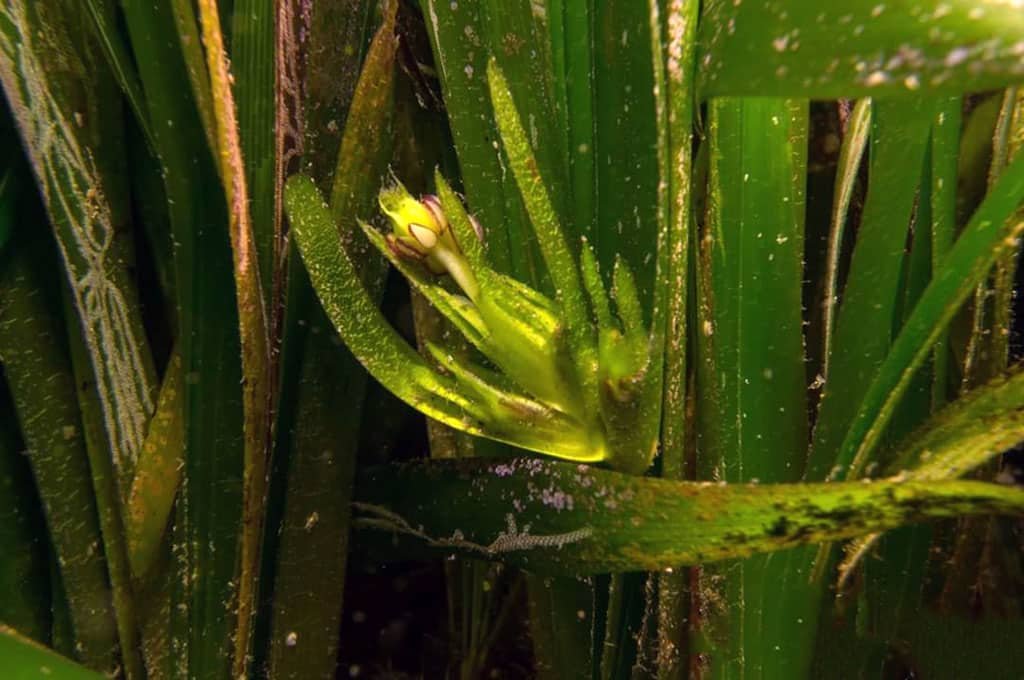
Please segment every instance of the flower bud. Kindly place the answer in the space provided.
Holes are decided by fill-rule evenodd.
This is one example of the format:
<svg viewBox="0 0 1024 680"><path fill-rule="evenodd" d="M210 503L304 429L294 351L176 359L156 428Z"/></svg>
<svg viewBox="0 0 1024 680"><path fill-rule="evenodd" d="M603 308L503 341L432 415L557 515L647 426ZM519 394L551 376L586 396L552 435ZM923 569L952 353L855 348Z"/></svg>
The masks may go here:
<svg viewBox="0 0 1024 680"><path fill-rule="evenodd" d="M427 196L419 201L411 195L402 184L398 183L381 191L379 200L381 207L391 220L394 230L387 240L396 253L404 257L422 260L433 274L442 274L448 269L439 253L443 250L459 252L437 197Z"/></svg>
<svg viewBox="0 0 1024 680"><path fill-rule="evenodd" d="M470 298L475 298L478 289L476 282L450 227L439 200L436 196L427 195L418 200L412 196L399 181L392 186L381 190L379 198L380 207L388 215L393 226L393 233L387 236L388 245L398 256L421 261L434 274L449 273Z"/></svg>

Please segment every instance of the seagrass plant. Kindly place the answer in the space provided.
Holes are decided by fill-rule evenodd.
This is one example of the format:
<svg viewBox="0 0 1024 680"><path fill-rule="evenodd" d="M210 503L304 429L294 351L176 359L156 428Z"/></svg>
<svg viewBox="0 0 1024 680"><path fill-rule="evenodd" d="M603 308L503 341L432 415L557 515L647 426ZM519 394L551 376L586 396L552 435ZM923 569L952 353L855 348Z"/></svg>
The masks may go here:
<svg viewBox="0 0 1024 680"><path fill-rule="evenodd" d="M1017 261L1024 211L1024 7L1017 0L842 2L490 0L4 0L0 7L0 359L0 676L165 678L498 677L591 678L1016 677L1024 666L1024 561L1020 547L1024 501L1014 447L1024 441L1024 374L1017 365ZM380 577L428 583L429 607L379 587ZM401 637L413 621L436 646Z"/></svg>

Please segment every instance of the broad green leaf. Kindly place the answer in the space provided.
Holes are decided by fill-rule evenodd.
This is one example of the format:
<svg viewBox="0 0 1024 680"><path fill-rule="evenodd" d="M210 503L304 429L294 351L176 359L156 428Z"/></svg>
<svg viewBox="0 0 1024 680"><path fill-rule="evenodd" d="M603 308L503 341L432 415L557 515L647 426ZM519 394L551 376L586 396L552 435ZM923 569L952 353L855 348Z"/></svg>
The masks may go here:
<svg viewBox="0 0 1024 680"><path fill-rule="evenodd" d="M279 533L278 540L268 537L267 548L276 547L276 569L267 592L272 594L265 651L270 677L299 679L330 676L335 671L340 634L348 554L351 487L356 459L366 373L339 344L327 316L320 311L297 253L293 253L294 263L290 271L289 314L304 321L301 327L290 319L294 332L287 336L283 351L299 363L293 370L286 360L275 468L276 478L287 486L281 523L268 525L268 534ZM348 404L340 418L338 404ZM307 290L303 297L298 294L299 285Z"/></svg>
<svg viewBox="0 0 1024 680"><path fill-rule="evenodd" d="M86 452L88 460L110 586L120 650L121 669L127 680L143 680L145 673L140 652L139 624L122 514L123 503L105 430L102 410L97 389L90 379L92 375L87 347L68 294L64 289L65 322L72 371Z"/></svg>
<svg viewBox="0 0 1024 680"><path fill-rule="evenodd" d="M597 666L596 656L591 650L594 626L595 594L588 584L578 579L564 576L556 577L526 574L530 635L533 640L538 677L544 680L591 680L591 665Z"/></svg>
<svg viewBox="0 0 1024 680"><path fill-rule="evenodd" d="M1019 619L1007 619L994 616L972 620L964 617L950 616L931 610L925 610L903 625L900 634L914 652L917 670L922 676L939 680L953 680L966 677L997 677L1013 673L1024 664L1023 650L1016 644L1024 630ZM1004 650L996 655L990 652L995 649ZM831 660L828 667L835 667Z"/></svg>
<svg viewBox="0 0 1024 680"><path fill-rule="evenodd" d="M99 64L100 49L91 41L92 32L73 32L70 27L86 19L84 5L45 8L16 5L9 7L12 31L0 33L0 76L22 134L57 240L69 284L65 290L71 304L67 317L73 373L71 380L79 398L80 418L109 577L123 670L129 680L143 676L130 576L119 509L136 464L152 406L155 373L131 269L133 244L123 225L127 215L127 191L120 145L120 113L112 77ZM81 611L72 613L77 635L84 634ZM65 56L61 61L51 58L55 48ZM68 578L68 562L61 571Z"/></svg>
<svg viewBox="0 0 1024 680"><path fill-rule="evenodd" d="M50 677L60 680L101 680L106 676L86 668L27 638L8 626L0 624L0 656L3 660L5 676L11 680L35 680L46 677Z"/></svg>
<svg viewBox="0 0 1024 680"><path fill-rule="evenodd" d="M132 247L127 231L120 227L127 216L125 173L118 140L121 133L116 88L88 31L74 31L79 21L88 20L84 6L69 4L44 10L39 3L18 0L7 5L0 34L0 80L17 123L58 242L72 297L85 337L121 492L127 488L154 404L155 370L143 328L135 284L127 267ZM52 54L63 54L64 59L53 59Z"/></svg>
<svg viewBox="0 0 1024 680"><path fill-rule="evenodd" d="M631 0L605 0L589 4L589 13L592 23L591 72L594 140L583 154L578 147L569 152L593 162L596 220L591 238L604 272L609 275L617 258L624 258L636 275L646 316L650 318L654 305L657 260L656 245L667 218L664 212L667 207L667 108L665 104L665 66L660 3ZM572 80L576 73L565 76Z"/></svg>
<svg viewBox="0 0 1024 680"><path fill-rule="evenodd" d="M774 483L795 481L800 478L808 432L801 310L804 248L804 187L806 167L807 102L775 99L724 99L710 102L708 127L710 150L708 209L699 257L699 314L697 360L698 479L738 483L756 481ZM786 590L777 587L787 563L773 555L702 568L696 597L708 613L697 630L695 644L709 657L712 676L784 675L795 645Z"/></svg>
<svg viewBox="0 0 1024 680"><path fill-rule="evenodd" d="M17 627L27 636L39 642L48 642L50 637L51 596L49 587L47 554L48 548L46 527L39 498L28 461L22 453L23 447L18 430L17 421L6 387L3 383L0 404L3 413L0 428L0 539L6 547L0 555L0 587L6 595L0 601L0 620Z"/></svg>
<svg viewBox="0 0 1024 680"><path fill-rule="evenodd" d="M48 254L21 237L6 252L0 270L0 356L10 388L46 522L62 588L70 614L71 640L77 658L90 667L103 672L116 671L118 638L106 562L101 548L103 543L76 392L76 385L68 351L66 332L53 301L53 291L42 270L51 264Z"/></svg>
<svg viewBox="0 0 1024 680"><path fill-rule="evenodd" d="M318 303L296 248L290 252L281 403L275 450L276 477L285 477L280 526L268 525L268 547L276 543L277 550L267 648L270 678L329 677L335 670L342 620L349 548L352 484L356 466L367 374L351 354L338 344L334 328ZM333 180L331 211L352 253L361 241L352 217L372 212L382 173L392 150L390 130L394 73L396 3L386 7L381 25L372 41L348 113ZM359 259L361 279L367 283L371 297L384 286L377 258L364 256ZM344 63L353 68L360 55L352 53ZM348 405L343 418L339 418L337 408L342 402ZM358 18L357 9L348 5L350 21Z"/></svg>
<svg viewBox="0 0 1024 680"><path fill-rule="evenodd" d="M337 157L329 199L332 217L339 226L339 230L350 258L361 263L361 280L371 287L382 285L387 268L352 226L352 217L366 218L375 213L375 193L380 187L393 143L383 144L378 141L392 137L395 62L399 39L396 35L397 1L383 5L383 17L367 52L362 74L356 86Z"/></svg>
<svg viewBox="0 0 1024 680"><path fill-rule="evenodd" d="M491 30L490 3L451 3L444 0L427 0L423 3L424 17L430 36L462 178L467 201L486 231L485 247L490 264L499 271L531 283L531 257L524 245L528 240L528 221L511 176L506 177L502 169L507 162L501 150L492 145L498 138L486 80L488 53L498 53L502 33L499 26ZM503 4L510 15L529 13L529 7L520 3L494 3L500 11ZM525 31L509 32L513 44L523 44ZM488 51L493 34L498 42ZM526 34L532 37L532 28Z"/></svg>
<svg viewBox="0 0 1024 680"><path fill-rule="evenodd" d="M383 543L428 548L438 553L499 560L536 571L576 575L662 569L672 566L702 564L828 540L837 540L928 519L975 514L1024 514L1024 492L1013 487L970 481L921 482L890 479L865 482L811 484L711 484L638 477L571 463L522 458L499 461L470 458L376 467L362 472L357 482L355 526L378 535Z"/></svg>
<svg viewBox="0 0 1024 680"><path fill-rule="evenodd" d="M291 56L305 66L301 89L293 79L289 96L302 96L301 116L294 122L301 128L293 131L301 141L303 170L312 176L323 193L329 196L339 156L338 151L345 129L341 124L346 118L360 74L360 69L367 47L367 36L372 32L375 10L379 3L368 0L342 0L303 6L301 0L291 0L285 5L293 23ZM297 79L302 71L299 67L290 70L291 78ZM305 36L305 43L298 42L300 36Z"/></svg>
<svg viewBox="0 0 1024 680"><path fill-rule="evenodd" d="M711 159L709 178L709 211L701 256L702 308L707 310L700 323L699 382L703 395L697 414L703 431L699 469L702 477L737 482L756 480L768 482L791 481L799 477L802 460L799 451L807 440L804 364L802 358L801 292L803 244L803 143L806 133L806 103L754 98L749 100L718 100L712 103L709 124Z"/></svg>
<svg viewBox="0 0 1024 680"><path fill-rule="evenodd" d="M565 0L560 3L552 2L550 28L552 36L552 67L554 71L554 90L559 113L565 122L561 129L565 137L562 152L569 179L568 193L574 226L578 235L593 238L597 231L597 173L596 98L597 61L604 57L599 52L601 43L595 40L595 3L591 0ZM562 5L562 13L557 12L558 3ZM612 3L603 3L606 8Z"/></svg>
<svg viewBox="0 0 1024 680"><path fill-rule="evenodd" d="M40 642L49 642L51 602L48 554L50 550L43 511L29 461L23 453L25 447L19 430L17 416L5 379L0 384L0 544L8 547L0 553L0 591L7 594L0 602L0 620L18 628L26 635ZM5 106L0 105L0 137L8 152L0 154L0 266L5 266L7 247L19 221L25 219L25 197L32 195L24 190L32 183L30 171L17 142L14 125Z"/></svg>
<svg viewBox="0 0 1024 680"><path fill-rule="evenodd" d="M800 0L789 2L735 2L731 0L706 2L700 26L699 89L702 97L729 96L785 96L823 99L843 97L956 93L994 89L1024 79L1024 15L1014 3L956 0L923 3L916 0L854 0L832 4Z"/></svg>

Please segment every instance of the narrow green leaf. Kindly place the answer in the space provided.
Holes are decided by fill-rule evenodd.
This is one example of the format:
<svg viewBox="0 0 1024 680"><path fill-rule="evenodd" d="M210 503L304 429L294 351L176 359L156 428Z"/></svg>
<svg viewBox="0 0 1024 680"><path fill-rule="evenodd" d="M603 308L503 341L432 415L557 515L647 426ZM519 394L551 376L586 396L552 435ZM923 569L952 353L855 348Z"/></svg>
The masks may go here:
<svg viewBox="0 0 1024 680"><path fill-rule="evenodd" d="M932 544L932 526L916 526L897 529L882 537L877 552L878 559L866 564L863 573L863 594L858 604L857 625L863 636L883 640L896 640L901 621L919 613L922 605L922 586L929 562L929 551ZM903 277L894 325L897 330L903 325L929 282L932 272L931 204L932 168L930 145L925 152L925 166L912 224L909 254L905 257ZM890 439L900 439L919 427L932 413L933 388L931 366L925 365L916 375L897 408L885 436ZM867 671L879 663L874 655L866 654L860 664ZM875 458L876 467L887 467L891 460L885 451Z"/></svg>
<svg viewBox="0 0 1024 680"><path fill-rule="evenodd" d="M1015 277L1019 248L1009 249L995 261L991 275L977 286L974 297L972 334L968 342L967 355L964 361L963 384L968 387L984 382L1006 370L1009 356ZM1012 140L1024 130L1024 97L1018 88L1009 88L1003 94L993 134L990 163L987 183L989 191L1015 155L1020 142L1014 144Z"/></svg>
<svg viewBox="0 0 1024 680"><path fill-rule="evenodd" d="M156 8L156 12L165 20L153 27L161 34L171 25L175 26L177 38L177 50L170 44L158 46L149 44L148 49L157 49L181 55L184 61L184 72L187 76L187 83L182 83L189 87L210 154L216 154L218 149L213 99L211 90L210 79L205 60L198 22L196 18L194 1L190 0L172 0L167 7ZM138 13L139 9L129 5L124 8L127 15ZM137 42L141 37L135 29L132 39ZM147 87L147 98L152 98L155 94ZM153 105L147 101L152 114ZM140 65L140 70L145 69L146 65ZM150 80L143 74L143 81Z"/></svg>
<svg viewBox="0 0 1024 680"><path fill-rule="evenodd" d="M465 337L469 342L482 351L486 351L485 326L476 308L463 298L440 285L437 279L418 264L410 262L394 253L381 233L367 224L359 222L368 239L405 278L412 287L426 298L434 308L448 319Z"/></svg>
<svg viewBox="0 0 1024 680"><path fill-rule="evenodd" d="M129 104L146 142L152 151L155 147L144 102L144 97L138 75L129 55L128 50L115 24L114 5L108 0L88 0L85 4L96 31L99 44L106 58L107 64Z"/></svg>
<svg viewBox="0 0 1024 680"><path fill-rule="evenodd" d="M1013 156L1014 148L1013 138L1020 135L1017 129L1021 125L1017 119L1018 100L1020 96L1018 87L1010 87L1004 91L993 135L992 150L992 158L989 169L988 178L989 189L993 186Z"/></svg>
<svg viewBox="0 0 1024 680"><path fill-rule="evenodd" d="M36 680L43 677L52 677L61 680L101 680L106 676L83 667L22 635L8 626L0 624L0 658L4 659L5 676L12 680Z"/></svg>
<svg viewBox="0 0 1024 680"><path fill-rule="evenodd" d="M171 631L174 677L229 678L230 674L238 535L242 508L241 490L243 437L237 306L232 291L232 264L223 190L212 155L216 149L208 82L191 2L175 1L171 3L123 3L129 37L144 88L159 159L173 241L178 340L184 378L185 465L173 536Z"/></svg>
<svg viewBox="0 0 1024 680"><path fill-rule="evenodd" d="M934 276L879 369L876 377L868 390L839 452L837 466L850 466L849 474L855 475L862 471L893 411L914 373L929 352L934 340L948 323L970 291L1000 256L1017 245L1017 239L1024 228L1024 222L1013 216L1024 195L1024 156L1019 156L1008 168L972 218Z"/></svg>
<svg viewBox="0 0 1024 680"><path fill-rule="evenodd" d="M184 416L184 379L180 354L175 350L168 363L158 399L157 408L150 423L145 442L133 480L125 514L125 529L128 545L128 554L133 575L141 579L149 574L162 544L180 482L184 460L185 437Z"/></svg>
<svg viewBox="0 0 1024 680"><path fill-rule="evenodd" d="M957 186L956 195L958 227L962 227L983 199L985 194L989 190L988 179L991 160L993 131L997 121L1002 100L999 96L991 95L976 101L973 107L965 106L962 112L962 127L959 142Z"/></svg>
<svg viewBox="0 0 1024 680"><path fill-rule="evenodd" d="M568 424L553 411L518 411L523 423L510 423L507 418L493 418L483 404L476 404L454 378L437 373L390 326L364 289L337 233L337 229L311 180L299 175L291 178L286 187L286 205L294 234L314 287L328 315L352 352L375 378L399 398L425 414L461 431L580 461L601 460L606 453L591 449L583 437L565 437Z"/></svg>
<svg viewBox="0 0 1024 680"><path fill-rule="evenodd" d="M234 79L229 66L220 24L219 8L215 0L199 0L198 7L213 100L220 174L224 185L228 216L228 231L231 242L242 368L243 448L243 502L237 597L237 629L233 634L234 648L232 671L235 678L247 675L251 654L252 619L256 609L259 564L265 512L267 464L271 426L272 382L269 329L255 233L253 228L249 187L247 181L233 88ZM275 236L270 232L267 249L273 253ZM263 270L269 278L271 267L268 263Z"/></svg>
<svg viewBox="0 0 1024 680"><path fill-rule="evenodd" d="M434 174L435 184L446 216L454 231L457 241L471 268L476 269L485 264L486 258L480 236L477 232L458 195L456 194L438 169Z"/></svg>
<svg viewBox="0 0 1024 680"><path fill-rule="evenodd" d="M1024 79L1024 16L1014 4L989 3L980 5L972 0L952 0L938 4L904 0L880 3L873 0L852 0L831 6L807 0L783 3L713 1L706 4L700 26L699 86L702 96L783 96L825 99L844 97L956 93L994 89Z"/></svg>
<svg viewBox="0 0 1024 680"><path fill-rule="evenodd" d="M613 320L607 291L601 276L594 251L588 240L583 238L581 248L581 277L589 299L591 308L594 312L599 332L609 331L617 328L618 324Z"/></svg>
<svg viewBox="0 0 1024 680"><path fill-rule="evenodd" d="M275 27L277 3L270 0L236 0L233 4L231 28L231 69L237 106L237 121L245 172L245 181L249 191L253 238L262 292L267 298L268 315L279 308L279 302L270 298L276 292L282 294L279 281L274 280L283 240L282 226L276 219L274 173L276 98L275 81Z"/></svg>
<svg viewBox="0 0 1024 680"><path fill-rule="evenodd" d="M841 252L849 208L864 153L867 149L871 122L871 98L862 98L856 103L847 123L848 127L842 143L837 167L829 233L822 321L823 325L823 366L822 375L827 380L832 338L839 298L838 287Z"/></svg>
<svg viewBox="0 0 1024 680"><path fill-rule="evenodd" d="M820 480L833 476L832 468L840 463L835 454L877 369L889 351L902 263L915 195L921 179L925 149L934 109L929 100L872 100L873 113L868 192L846 285L840 296L841 302L831 345L830 375L824 389L805 479ZM837 478L844 478L846 470L836 469Z"/></svg>
<svg viewBox="0 0 1024 680"><path fill-rule="evenodd" d="M957 479L982 466L1024 440L1024 373L1018 368L1012 375L998 378L956 400L905 439L898 452L885 458L894 460L887 471L907 479L924 481ZM847 555L839 569L840 584L846 580L854 568L879 538L875 534L855 540L846 550Z"/></svg>
<svg viewBox="0 0 1024 680"><path fill-rule="evenodd" d="M643 313L636 281L632 271L622 258L616 258L613 270L613 296L616 302L616 309L626 335L633 338L643 338L646 334L646 325L643 318Z"/></svg>
<svg viewBox="0 0 1024 680"><path fill-rule="evenodd" d="M960 97L952 97L939 102L932 128L931 151L931 207L932 271L936 273L954 243L957 220L956 190L960 137L962 123L962 103ZM933 409L940 409L945 403L948 396L950 357L948 331L944 330L936 337L934 353L932 401Z"/></svg>
<svg viewBox="0 0 1024 680"><path fill-rule="evenodd" d="M959 478L1024 440L1024 374L1018 369L1008 376L998 378L958 399L922 426L919 431L907 437L904 445L889 468L894 474L906 474L909 478L924 480L942 480Z"/></svg>
<svg viewBox="0 0 1024 680"><path fill-rule="evenodd" d="M596 350L592 327L575 260L567 244L556 212L514 103L506 80L496 62L492 60L488 62L488 81L496 118L510 163L532 223L560 305L572 347L584 398L591 400L596 393L595 382Z"/></svg>
<svg viewBox="0 0 1024 680"><path fill-rule="evenodd" d="M690 246L693 120L694 116L694 64L696 28L699 3L694 0L679 3L671 3L667 18L667 87L669 160L671 169L669 177L669 232L664 246L668 264L665 276L659 275L659 290L664 290L665 301L656 298L655 307L666 306L664 405L663 410L662 451L663 477L682 478L683 444L685 437L685 409L687 310Z"/></svg>
<svg viewBox="0 0 1024 680"><path fill-rule="evenodd" d="M405 537L414 546L479 558L494 559L542 572L577 575L642 570L658 570L670 566L706 563L827 540L837 540L927 519L972 514L1024 514L1024 492L1011 487L968 481L921 482L890 479L864 483L721 485L638 477L569 463L528 459L497 461L471 458L373 468L362 473L356 484L356 526L377 533L388 544Z"/></svg>
<svg viewBox="0 0 1024 680"><path fill-rule="evenodd" d="M72 305L71 296L64 288L64 306L73 381L76 388L81 422L106 562L120 650L122 671L127 680L143 680L145 676L140 649L137 610L122 515L122 499L104 426L103 415L98 392L93 381L88 351Z"/></svg>
<svg viewBox="0 0 1024 680"><path fill-rule="evenodd" d="M666 47L657 52L667 55L666 103L668 110L668 157L671 170L668 176L669 211L664 255L667 261L666 274L657 273L657 289L666 299L655 298L656 309L665 308L666 324L664 335L664 373L660 445L662 477L669 479L683 479L686 460L688 318L690 311L690 252L691 198L696 30L700 3L695 0L668 3L666 20L668 34L662 38ZM689 671L684 649L690 601L686 594L691 575L684 569L674 567L658 574L657 665L659 680L678 680L686 677Z"/></svg>
<svg viewBox="0 0 1024 680"><path fill-rule="evenodd" d="M457 407L462 401L452 382L434 374L418 355L402 340L384 318L363 287L352 263L345 252L327 208L311 180L301 175L291 177L286 186L286 206L295 236L314 287L329 318L342 335L351 351L378 380L399 397L430 416L459 427L463 418Z"/></svg>

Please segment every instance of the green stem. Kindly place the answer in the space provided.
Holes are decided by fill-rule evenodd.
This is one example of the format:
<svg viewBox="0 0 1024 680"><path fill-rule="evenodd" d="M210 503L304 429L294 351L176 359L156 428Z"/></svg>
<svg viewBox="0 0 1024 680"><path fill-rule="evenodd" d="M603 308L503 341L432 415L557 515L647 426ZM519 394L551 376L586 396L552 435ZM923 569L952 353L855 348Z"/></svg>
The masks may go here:
<svg viewBox="0 0 1024 680"><path fill-rule="evenodd" d="M468 261L460 254L447 249L439 248L432 255L438 259L445 268L448 273L465 293L474 303L478 301L480 289L477 281L470 268Z"/></svg>

